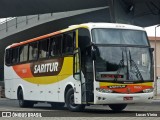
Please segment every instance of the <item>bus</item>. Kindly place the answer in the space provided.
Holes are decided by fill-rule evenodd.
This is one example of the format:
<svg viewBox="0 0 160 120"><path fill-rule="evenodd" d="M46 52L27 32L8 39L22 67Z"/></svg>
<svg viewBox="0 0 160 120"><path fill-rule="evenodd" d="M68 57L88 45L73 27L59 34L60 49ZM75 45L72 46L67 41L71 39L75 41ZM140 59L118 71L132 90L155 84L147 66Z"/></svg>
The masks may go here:
<svg viewBox="0 0 160 120"><path fill-rule="evenodd" d="M66 106L71 111L81 111L85 109L85 106L92 105L107 105L114 111L121 111L126 108L127 104L136 103L148 103L152 101L153 97L153 81L154 77L153 64L153 48L151 48L145 30L140 27L131 25L114 23L83 23L85 24L72 25L65 29L24 41L19 43L15 43L7 47L5 51L4 77L5 83L5 94L7 98L14 99L18 99L20 107L33 107L33 105L39 102L48 102L53 108Z"/></svg>

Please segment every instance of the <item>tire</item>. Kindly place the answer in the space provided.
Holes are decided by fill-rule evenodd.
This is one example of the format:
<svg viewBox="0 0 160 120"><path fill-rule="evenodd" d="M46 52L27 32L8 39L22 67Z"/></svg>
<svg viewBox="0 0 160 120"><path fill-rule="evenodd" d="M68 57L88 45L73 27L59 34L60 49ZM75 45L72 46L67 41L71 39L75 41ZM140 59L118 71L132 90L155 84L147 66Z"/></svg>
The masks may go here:
<svg viewBox="0 0 160 120"><path fill-rule="evenodd" d="M52 108L55 109L60 109L64 107L65 103L57 103L51 102L53 103L50 103Z"/></svg>
<svg viewBox="0 0 160 120"><path fill-rule="evenodd" d="M32 101L28 101L24 100L23 93L23 92L21 88L18 92L18 97L19 105L21 108L32 107L33 107L34 103Z"/></svg>
<svg viewBox="0 0 160 120"><path fill-rule="evenodd" d="M117 112L121 111L126 108L127 104L112 104L108 106L114 111Z"/></svg>
<svg viewBox="0 0 160 120"><path fill-rule="evenodd" d="M81 105L77 104L74 104L74 91L72 87L71 89L69 89L66 95L66 104L68 109L73 112L78 112L84 110L85 106L86 105L80 104Z"/></svg>

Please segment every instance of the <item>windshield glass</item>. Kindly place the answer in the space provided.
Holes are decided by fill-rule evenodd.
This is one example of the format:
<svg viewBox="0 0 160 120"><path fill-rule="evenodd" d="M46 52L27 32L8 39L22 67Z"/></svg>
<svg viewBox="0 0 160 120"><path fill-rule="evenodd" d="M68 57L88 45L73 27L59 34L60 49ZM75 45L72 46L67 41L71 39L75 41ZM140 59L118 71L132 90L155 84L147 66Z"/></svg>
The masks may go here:
<svg viewBox="0 0 160 120"><path fill-rule="evenodd" d="M96 68L96 80L100 80L105 81L107 80L112 81L145 81L152 80L153 74L151 70L152 66L150 54L148 46L147 48L137 47L117 47L95 46L94 48L96 51L95 70Z"/></svg>
<svg viewBox="0 0 160 120"><path fill-rule="evenodd" d="M148 47L148 43L146 33L143 31L136 30L122 29L116 29L104 28L106 29L102 28L96 28L98 29L94 29L92 30L93 42L96 44L121 44L138 45L147 45Z"/></svg>

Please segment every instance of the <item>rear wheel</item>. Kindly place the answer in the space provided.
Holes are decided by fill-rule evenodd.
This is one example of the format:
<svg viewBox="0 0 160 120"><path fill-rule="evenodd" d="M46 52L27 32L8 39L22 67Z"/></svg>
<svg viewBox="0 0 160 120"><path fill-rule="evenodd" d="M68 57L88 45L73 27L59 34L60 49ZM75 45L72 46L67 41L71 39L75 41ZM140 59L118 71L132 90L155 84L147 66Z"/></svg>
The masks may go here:
<svg viewBox="0 0 160 120"><path fill-rule="evenodd" d="M24 100L23 93L22 89L21 88L18 92L18 96L19 106L23 108L28 107L33 107L34 103L32 101L28 101Z"/></svg>
<svg viewBox="0 0 160 120"><path fill-rule="evenodd" d="M112 104L108 106L112 109L112 110L117 112L121 111L126 108L127 104Z"/></svg>
<svg viewBox="0 0 160 120"><path fill-rule="evenodd" d="M84 110L85 106L85 105L82 104L78 105L80 104L75 104L74 99L74 91L72 87L71 89L69 89L66 95L66 102L67 108L71 111L75 112Z"/></svg>

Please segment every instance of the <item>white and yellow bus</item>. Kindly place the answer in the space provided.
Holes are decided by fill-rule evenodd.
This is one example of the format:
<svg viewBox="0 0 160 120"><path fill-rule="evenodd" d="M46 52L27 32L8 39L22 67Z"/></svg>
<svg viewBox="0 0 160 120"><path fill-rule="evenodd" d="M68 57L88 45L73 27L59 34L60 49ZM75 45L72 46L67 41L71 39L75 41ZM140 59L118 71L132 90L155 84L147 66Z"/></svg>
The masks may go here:
<svg viewBox="0 0 160 120"><path fill-rule="evenodd" d="M33 105L40 101L48 102L54 107L58 107L66 105L69 110L74 111L80 111L84 109L86 105L109 105L110 108L115 111L122 111L129 103L150 102L153 98L153 64L152 55L153 49L151 48L145 32L143 28L135 26L122 24L102 23L87 23L85 24L75 25L71 26L66 29L55 32L8 46L5 52L5 65L4 69L5 89L5 94L7 98L14 99L18 99L20 107L33 107Z"/></svg>

